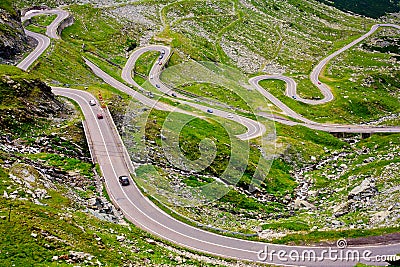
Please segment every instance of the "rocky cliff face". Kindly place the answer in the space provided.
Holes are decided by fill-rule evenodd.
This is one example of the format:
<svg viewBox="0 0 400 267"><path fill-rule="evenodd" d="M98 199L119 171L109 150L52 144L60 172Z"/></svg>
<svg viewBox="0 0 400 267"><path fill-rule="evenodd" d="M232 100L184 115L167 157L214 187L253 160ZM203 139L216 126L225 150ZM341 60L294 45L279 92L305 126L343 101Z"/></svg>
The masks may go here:
<svg viewBox="0 0 400 267"><path fill-rule="evenodd" d="M34 79L32 80L24 78L20 79L16 79L6 75L0 76L0 104L3 108L0 109L0 131L17 131L23 128L27 125L34 124L38 118L48 118L57 114L62 108L62 104L57 101L51 92L51 88L39 80Z"/></svg>
<svg viewBox="0 0 400 267"><path fill-rule="evenodd" d="M20 16L20 12L16 10L11 6L6 7L2 4L0 4L0 62L1 64L13 62L17 59L19 55L26 51L30 46L28 42L29 41L27 37L24 32L21 22Z"/></svg>

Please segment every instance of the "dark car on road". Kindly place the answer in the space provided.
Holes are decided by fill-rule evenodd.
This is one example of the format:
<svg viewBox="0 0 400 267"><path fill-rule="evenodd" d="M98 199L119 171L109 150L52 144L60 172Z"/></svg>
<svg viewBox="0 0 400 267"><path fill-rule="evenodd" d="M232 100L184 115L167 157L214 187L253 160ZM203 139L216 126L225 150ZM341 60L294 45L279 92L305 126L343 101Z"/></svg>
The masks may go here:
<svg viewBox="0 0 400 267"><path fill-rule="evenodd" d="M128 176L119 176L119 181L121 185L126 186L130 184Z"/></svg>
<svg viewBox="0 0 400 267"><path fill-rule="evenodd" d="M98 119L103 119L103 114L102 113L98 113L97 116Z"/></svg>

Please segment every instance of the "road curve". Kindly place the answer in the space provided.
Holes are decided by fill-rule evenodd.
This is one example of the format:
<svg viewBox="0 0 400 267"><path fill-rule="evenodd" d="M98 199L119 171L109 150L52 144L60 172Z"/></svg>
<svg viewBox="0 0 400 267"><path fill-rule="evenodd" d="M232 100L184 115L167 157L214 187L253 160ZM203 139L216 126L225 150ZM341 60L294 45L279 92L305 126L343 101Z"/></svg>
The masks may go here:
<svg viewBox="0 0 400 267"><path fill-rule="evenodd" d="M69 12L59 9L54 9L52 10L32 10L26 13L24 17L21 18L22 22L23 22L35 16L43 14L53 14L57 15L56 19L48 26L47 25L46 34L47 36L37 33L29 31L25 29L25 33L30 37L34 38L38 43L37 47L25 58L16 66L21 69L26 71L40 56L47 48L50 44L50 38L59 39L59 37L57 33L59 25L69 16Z"/></svg>
<svg viewBox="0 0 400 267"><path fill-rule="evenodd" d="M87 66L92 70L94 74L100 78L105 82L116 89L129 95L139 101L144 105L160 110L171 111L175 108L168 105L143 95L117 80L106 73L93 63L86 59L84 59Z"/></svg>
<svg viewBox="0 0 400 267"><path fill-rule="evenodd" d="M253 86L264 96L275 105L281 109L284 114L290 117L300 121L301 122L296 122L266 113L257 114L283 124L292 126L295 125L301 125L311 129L324 131L326 132L357 133L400 133L400 127L396 126L376 126L354 125L328 124L315 122L305 118L291 109L281 101L261 86L260 87L259 82L266 79L266 77L273 77L270 79L276 79L285 81L287 87L286 92L292 92L293 88L287 88L295 86L295 83L293 79L283 76L274 76L262 75L249 79L249 83Z"/></svg>
<svg viewBox="0 0 400 267"><path fill-rule="evenodd" d="M259 81L270 79L281 80L286 83L286 95L302 102L313 105L325 103L330 101L334 98L329 88L323 84L319 85L317 80L316 84L326 89L324 95L324 99L318 100L303 99L296 95L297 84L292 78L281 75L261 75L249 79L249 83L271 102L282 110L285 115L300 121L301 122L294 122L277 117L270 114L262 113L259 115L283 124L290 125L301 125L311 129L329 132L360 133L400 133L400 127L392 126L376 126L354 125L325 124L316 122L308 119L297 113L291 109L281 101L259 85ZM159 61L154 64L150 72L150 83L164 94L171 95L172 91L160 80L160 76L162 69L170 55L171 51L169 47L161 45L152 45L145 47L139 48L132 53L129 58L122 71L122 78L128 83L138 87L143 90L143 88L134 81L132 77L132 70L137 59L144 53L150 51L164 51L165 55L161 61L161 65L157 64ZM248 130L245 134L238 136L241 139L246 140L259 136L261 130L258 123L250 119L227 112L215 109L214 111L215 115L231 119L237 121L246 126ZM380 27L384 26L391 27L400 28L398 25L386 24L380 24L374 26L369 32L341 49L335 52L335 56L348 49L366 38L376 31ZM174 92L176 98L175 101L192 106L197 109L207 112L208 108L204 106L191 102L186 101L187 97ZM333 56L330 56L324 59L323 63L318 64L319 68L323 68ZM329 91L330 95L325 93Z"/></svg>
<svg viewBox="0 0 400 267"><path fill-rule="evenodd" d="M354 266L357 260L352 260L339 256L350 254L357 249L361 252L370 251L367 258L359 260L367 264L374 260L377 255L392 255L397 253L400 248L398 244L385 246L353 247L341 249L340 254L336 248L322 247L292 246L278 245L232 238L211 233L185 224L173 218L161 210L142 194L133 181L130 186L122 187L118 181L118 176L130 173L130 163L125 156L126 152L117 131L113 125L109 112L100 108L99 103L95 106L90 106L88 101L95 99L89 92L67 88L53 87L53 93L75 100L81 108L84 116L87 129L87 137L92 145L91 150L100 167L106 183L107 190L113 201L130 221L146 231L177 244L191 249L214 255L236 259L285 266ZM315 253L315 260L303 259L295 256L309 255L309 253ZM332 251L334 257L328 258L321 257L328 251ZM104 119L98 120L97 115L100 111L104 115ZM382 265L382 263L376 262L373 264ZM278 258L278 250L281 254ZM290 258L290 253L294 255Z"/></svg>
<svg viewBox="0 0 400 267"><path fill-rule="evenodd" d="M99 164L106 182L107 190L112 200L121 210L130 221L145 230L167 240L191 249L215 255L237 259L286 266L353 266L359 261L367 264L384 265L384 262L377 261L376 255L394 255L400 251L400 244L342 248L343 249L324 247L292 246L278 245L232 238L219 235L189 226L173 218L158 208L148 199L144 196L133 182L131 186L123 187L118 183L118 176L127 174L132 172L132 162L126 156L126 151L107 109L103 110L99 105L91 106L87 103L94 98L89 92L67 88L53 87L53 93L75 100L81 107L85 120L86 133L93 157ZM124 90L130 94L141 95L114 79L105 76L106 81ZM354 255L355 250L366 257L359 259L346 257L346 255ZM104 119L98 120L96 114L101 112L105 115ZM92 65L96 74L102 75L101 70ZM144 102L152 99L139 98ZM301 259L302 254L307 256Z"/></svg>
<svg viewBox="0 0 400 267"><path fill-rule="evenodd" d="M18 64L17 63L17 67L25 71L40 57L50 44L50 39L46 36L33 32L29 31L25 29L25 33L29 36L37 40L38 44L34 50Z"/></svg>
<svg viewBox="0 0 400 267"><path fill-rule="evenodd" d="M60 39L59 35L58 34L58 28L61 23L70 16L69 12L66 11L61 9L45 9L43 10L31 10L29 11L21 18L22 22L23 22L30 19L35 16L47 14L53 15L57 15L57 16L46 29L46 35L51 38L56 39Z"/></svg>
<svg viewBox="0 0 400 267"><path fill-rule="evenodd" d="M161 110L178 112L194 116L201 117L192 113L166 104L152 99L132 89L108 75L89 60L85 59L86 64L89 66L96 75L115 88L126 93L147 106ZM245 140L252 139L263 135L266 131L265 125L245 117L223 111L215 110L214 115L227 118L228 116L238 122L244 125L248 130L244 133L236 136L240 139ZM59 9L46 10L32 10L27 12L21 20L24 21L28 20L35 16L45 14L56 14L57 16L55 20L47 27L46 33L50 38L58 39L58 28L62 21L69 17L69 12ZM141 53L137 52L133 54L138 56L136 58L131 56L126 66L132 66L132 68L126 67L123 69L122 74L123 79L129 83L137 87L144 92L145 90L134 81L131 74L134 64L139 56L143 53L147 51L164 49L165 53L164 60L164 64L160 65L154 65L152 69L153 72L164 66L166 60L169 56L171 51L169 47L154 45L139 49ZM28 35L34 38L38 41L38 45L33 52L28 55L22 62L16 66L22 69L26 70L32 65L47 48L50 44L50 39L43 35L34 32L26 31ZM201 105L188 102L183 103L206 112L209 108ZM159 81L159 75L155 75L155 79ZM163 88L166 87L162 84Z"/></svg>
<svg viewBox="0 0 400 267"><path fill-rule="evenodd" d="M149 51L156 51L163 55L152 67L149 80L151 84L164 94L171 96L173 91L165 85L160 79L160 75L163 68L171 54L171 50L169 47L161 45L152 45L136 49L130 56L122 71L122 75L121 76L125 82L137 87L141 90L145 90L141 86L134 81L132 77L132 72L138 58L143 54ZM242 140L248 140L262 136L266 131L265 126L259 122L236 114L213 108L212 109L212 114L221 117L235 121L245 126L248 130L245 133L235 136ZM189 98L178 93L174 92L174 101L187 105L206 113L211 109L209 107L188 101Z"/></svg>
<svg viewBox="0 0 400 267"><path fill-rule="evenodd" d="M287 83L286 94L287 96L295 99L301 102L312 105L324 104L332 101L334 97L328 85L325 84L319 81L319 77L326 66L330 60L359 43L370 36L378 29L381 27L392 27L400 30L400 25L390 24L376 24L371 27L370 31L338 50L328 56L319 62L313 69L310 75L310 79L313 84L320 90L323 95L323 99L309 99L301 98L297 93L297 85L295 81L291 78L286 76L280 75L263 75L255 77L257 81L272 79L281 80Z"/></svg>
<svg viewBox="0 0 400 267"><path fill-rule="evenodd" d="M373 34L378 28L383 27L392 27L400 29L400 25L390 24L376 24L371 27L370 31L335 52L328 56L318 63L316 67L315 66L310 75L310 79L313 84L320 89L324 97L319 100L311 100L303 101L306 99L299 98L298 100L306 103L314 105L319 104L323 104L332 101L334 97L329 87L325 84L320 82L318 78L329 61L338 55L354 46Z"/></svg>

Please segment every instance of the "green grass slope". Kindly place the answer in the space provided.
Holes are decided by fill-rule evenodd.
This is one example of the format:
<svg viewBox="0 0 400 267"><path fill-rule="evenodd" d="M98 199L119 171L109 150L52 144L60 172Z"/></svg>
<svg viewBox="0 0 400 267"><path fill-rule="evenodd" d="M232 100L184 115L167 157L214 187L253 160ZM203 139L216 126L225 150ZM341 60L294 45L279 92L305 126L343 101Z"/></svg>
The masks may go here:
<svg viewBox="0 0 400 267"><path fill-rule="evenodd" d="M144 1L128 3L122 1L114 6L96 7L89 5L73 5L66 7L75 17L75 24L65 29L60 40L54 41L52 46L31 69L31 73L52 84L64 84L96 93L100 90L107 102L114 96L112 107L118 106L117 92L102 82L84 65L82 57L89 57L114 77L119 77L128 55L128 51L148 43L160 43L171 46L174 51L168 66L179 68L179 64L195 61L209 61L203 65L211 69L225 64L237 71L218 74L232 77L238 88L229 89L204 83L195 85L181 83L180 89L246 110L267 111L270 105L261 95L246 84L247 78L263 73L281 73L293 77L299 84L299 94L309 98L321 95L309 81L308 76L312 68L323 58L365 33L376 20L351 15L313 0L264 1L258 0L226 1L185 1ZM246 191L259 162L261 139L252 140L249 144L251 153L249 164L236 187L221 200L206 207L183 208L169 207L185 216L203 224L238 232L254 234L261 228L287 234L286 242L300 242L302 234L309 234L309 241L325 236L336 238L336 234L328 232L334 207L345 198L351 188L341 189L350 178L352 188L358 185L366 174L380 176L379 189L390 190L382 187L398 161L384 158L390 145L367 153L380 159L375 165L362 162L369 159L363 153L363 147L374 147L381 134L361 142L357 137L351 136L350 140L336 138L328 133L313 131L303 127L292 127L276 124L277 144L266 143L272 151L269 155L274 159L270 170L263 169L264 181L260 186L260 191L252 194ZM261 84L290 107L307 117L321 122L360 123L398 114L400 107L398 86L399 82L397 56L387 52L396 50L381 48L382 41L389 41L395 47L399 32L388 29L382 30L332 61L321 79L332 87L336 100L323 106L311 107L283 96L284 85L280 82L270 81ZM142 182L157 181L158 189L179 183L194 186L205 185L222 173L231 156L231 141L224 126L236 133L244 130L235 123L228 123L224 120L213 120L207 117L203 120L195 119L182 129L178 144L186 157L196 160L200 157L199 147L204 137L214 141L217 149L216 160L199 175L185 176L178 171L172 174L165 160L153 153L151 158L160 177L152 176L145 172L150 166L145 165L138 167L138 175ZM343 235L361 228L360 234L370 235L397 230L392 226L398 223L394 217L377 224L370 223L374 209L371 205L358 208L339 219L344 223L336 229ZM160 129L167 119L165 112L153 111L145 123L146 139L136 139L138 144L146 143L153 152L161 147ZM299 176L318 162L334 158L341 153L350 153L360 151L343 160L349 168L340 173L328 173L328 168L336 170L343 163L334 161L322 170L313 170L304 177ZM294 207L296 196L303 184L310 182L310 189L319 193L307 195L307 201L323 208L315 210ZM143 55L136 70L145 77L156 54ZM123 108L112 110L122 118L127 103L125 99L119 102ZM126 124L134 131L141 121ZM177 105L174 100L163 97L162 101ZM398 155L399 147L393 145L393 155ZM390 186L398 184L397 178L392 178ZM386 171L373 172L374 166L378 167ZM396 139L397 135L388 135L386 140ZM138 111L144 106L133 103ZM43 160L52 160L52 156L43 156ZM354 219L362 215L361 223ZM381 199L377 196L372 200L377 202ZM384 123L396 123L395 119ZM350 142L359 142L353 147ZM256 116L245 112L246 116ZM177 116L183 120L187 116Z"/></svg>
<svg viewBox="0 0 400 267"><path fill-rule="evenodd" d="M213 261L213 263L207 263L188 257L189 253L178 249L157 239L132 225L120 225L99 219L85 212L83 207L77 207L77 203L64 196L68 194L68 189L62 186L47 191L50 198L42 201L43 205L34 204L26 200L0 198L0 259L3 266L69 266L74 263L83 266L99 265L104 266L125 266L129 264L139 266L181 266L182 263L197 266L223 266L223 262ZM0 168L0 191L11 192L18 189L22 195L21 189L9 178L7 169ZM74 258L74 252L87 254L81 258ZM18 198L24 198L20 194ZM118 237L123 239L117 241ZM1 157L1 162L5 159Z"/></svg>

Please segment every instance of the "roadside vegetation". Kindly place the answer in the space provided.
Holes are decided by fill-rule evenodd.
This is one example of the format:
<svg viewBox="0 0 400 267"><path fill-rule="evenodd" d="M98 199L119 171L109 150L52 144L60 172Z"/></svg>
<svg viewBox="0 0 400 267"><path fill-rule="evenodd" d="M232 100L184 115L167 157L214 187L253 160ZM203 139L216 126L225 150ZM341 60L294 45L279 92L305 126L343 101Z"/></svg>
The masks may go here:
<svg viewBox="0 0 400 267"><path fill-rule="evenodd" d="M33 32L44 34L46 33L46 27L51 24L51 23L56 17L56 15L39 15L41 16L36 16L32 17L32 18L29 25L25 28Z"/></svg>
<svg viewBox="0 0 400 267"><path fill-rule="evenodd" d="M3 266L51 266L84 265L121 266L125 264L161 266L178 266L185 264L200 266L227 266L230 262L206 256L202 257L187 250L178 248L147 233L126 221L111 221L112 216L96 211L90 201L98 202L102 197L100 184L95 182L94 166L90 161L79 112L73 110L73 105L53 97L46 86L36 77L12 66L0 65L0 112L1 116L0 139L0 190L3 194L0 198L0 261ZM105 206L108 212L116 209ZM101 175L97 165L97 173Z"/></svg>
<svg viewBox="0 0 400 267"><path fill-rule="evenodd" d="M16 16L17 14L14 8L14 7L13 3L14 4L12 0L5 0L0 3L0 8L3 9L9 13Z"/></svg>
<svg viewBox="0 0 400 267"><path fill-rule="evenodd" d="M157 60L160 53L155 51L151 51L143 54L137 59L134 70L133 69L134 75L134 80L140 85L144 83L148 79L150 79L149 74L151 69Z"/></svg>
<svg viewBox="0 0 400 267"><path fill-rule="evenodd" d="M65 261L69 259L74 264L86 264L91 265L96 264L119 266L126 264L159 266L158 265L178 266L182 263L199 266L224 266L223 262L209 259L209 263L190 258L190 253L175 247L158 239L130 224L121 225L99 219L89 213L65 196L69 189L63 186L58 187L48 191L50 198L41 201L45 204L41 206L25 200L0 198L0 251L1 249L0 260L5 266L65 266L69 264ZM7 170L0 168L0 190L10 192L19 188L8 176ZM81 257L75 257L80 254L86 253Z"/></svg>
<svg viewBox="0 0 400 267"><path fill-rule="evenodd" d="M121 81L120 73L131 50L149 43L162 43L174 48L168 68L176 68L182 75L177 88L188 93L212 99L235 108L240 112L247 111L280 113L278 109L270 106L263 96L247 87L247 79L256 75L282 73L296 79L300 96L311 98L322 97L319 91L309 83L308 75L318 61L365 33L376 22L372 19L353 16L312 1L277 1L246 0L242 1L179 1L165 4L152 1L143 1L103 8L90 5L71 5L66 8L74 15L75 23L63 31L61 40L53 40L52 45L29 72L50 84L85 89L112 102L112 111L116 111L119 100L125 105L128 97L112 88L96 77L84 63L83 57L90 59L113 77ZM332 222L333 208L346 199L348 193L368 175L378 178L378 190L395 190L383 187L388 178L393 189L398 183L398 176L391 177L398 163L397 159L383 159L390 148L395 156L400 149L395 143L396 135L377 135L360 141L358 136L337 138L330 134L301 127L292 127L276 124L277 139L271 141L272 152L267 159L261 157L264 179L257 191L249 192L251 181L259 163L261 139L252 140L249 144L250 154L249 162L236 187L224 180L233 190L212 205L193 208L169 207L183 216L204 224L234 232L256 234L265 229L287 236L275 239L273 235L264 237L274 242L301 243L301 237L308 242L345 236L364 236L396 231L395 225L399 222L394 217L375 224L370 221L377 208L390 208L389 201L376 206L382 196L373 196L373 206L361 206ZM261 85L295 111L310 119L320 122L348 124L371 122L383 117L389 118L378 124L398 123L398 119L389 116L399 114L399 76L396 52L398 32L391 30L380 30L374 36L331 61L320 80L332 87L335 97L334 102L319 106L309 106L284 96L285 84L279 81L262 81ZM204 138L213 140L217 148L216 159L197 176L171 173L168 165L160 166L165 160L156 153L151 155L156 169L163 179L157 181L160 188L171 186L172 181L195 187L209 184L222 174L232 155L228 129L235 134L243 132L243 127L210 117L202 119L195 118L183 128L177 144L187 158L195 160L201 156L199 146ZM240 84L229 88L208 82L198 83L184 82L185 74L179 67L193 60L211 70ZM161 129L168 115L160 111L152 111L145 127L147 144L151 150L158 151L162 142ZM345 160L347 169L339 173L328 173L328 169L336 169L343 163L333 161L322 169L304 170L322 160L332 158L343 152L362 151L364 147L371 147L367 155L356 153ZM140 84L145 83L149 71L157 56L157 52L149 52L140 57L135 68L135 80ZM48 164L66 168L80 166L83 173L88 167L51 153L37 156ZM308 190L320 192L305 198L311 204L322 207L317 210L294 206L301 186L308 180L312 181ZM139 184L143 186L155 177L145 175L147 165L143 164L137 170ZM36 24L43 26L48 23L48 18L38 18ZM179 105L172 99L164 96L161 100L174 105ZM380 40L391 41L393 48L382 46ZM112 114L121 117L126 111L122 108ZM370 157L380 158L370 164L363 162ZM231 68L222 73L223 63ZM169 264L168 260L156 258L157 261ZM245 142L235 140L240 148ZM163 77L168 82L168 70ZM350 176L351 186L346 187ZM395 205L394 214L399 211ZM10 68L7 72L16 71Z"/></svg>

